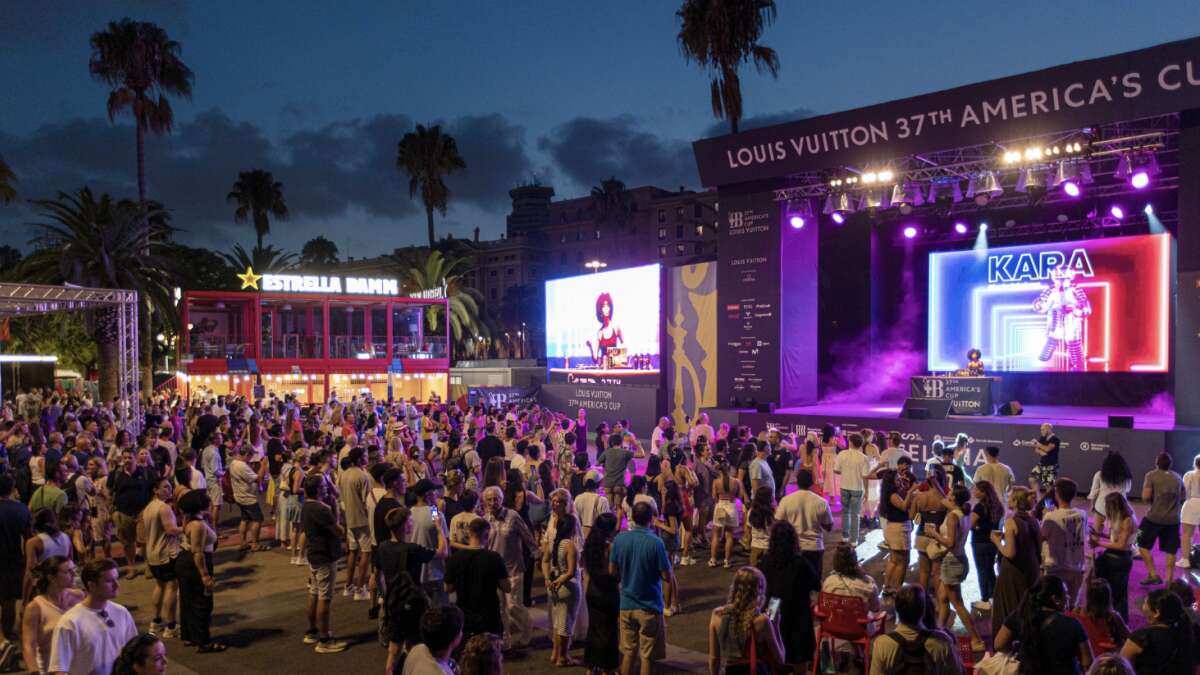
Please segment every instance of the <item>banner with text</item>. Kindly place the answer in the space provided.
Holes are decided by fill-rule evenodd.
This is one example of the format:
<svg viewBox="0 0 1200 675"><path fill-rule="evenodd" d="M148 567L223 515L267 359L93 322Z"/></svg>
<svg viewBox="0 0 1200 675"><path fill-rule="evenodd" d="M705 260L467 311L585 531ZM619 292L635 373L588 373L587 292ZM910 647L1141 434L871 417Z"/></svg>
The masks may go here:
<svg viewBox="0 0 1200 675"><path fill-rule="evenodd" d="M607 421L611 425L618 420L627 419L633 431L644 443L648 443L649 435L658 418L660 405L660 390L652 387L558 384L543 384L540 389L540 397L543 405L571 416L580 408L588 410L588 421L592 431L601 421Z"/></svg>

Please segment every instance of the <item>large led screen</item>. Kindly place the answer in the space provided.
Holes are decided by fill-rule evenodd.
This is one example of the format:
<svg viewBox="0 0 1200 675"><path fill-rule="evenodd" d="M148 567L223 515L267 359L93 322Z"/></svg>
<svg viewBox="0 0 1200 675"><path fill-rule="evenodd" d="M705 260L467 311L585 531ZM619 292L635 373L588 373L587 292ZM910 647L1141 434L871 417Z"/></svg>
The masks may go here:
<svg viewBox="0 0 1200 675"><path fill-rule="evenodd" d="M968 350L979 349L987 371L1060 372L1166 372L1168 365L1168 354L1171 241L1167 233L929 254L928 365L932 372L954 372L966 367Z"/></svg>
<svg viewBox="0 0 1200 675"><path fill-rule="evenodd" d="M547 281L545 291L547 364L551 373L616 377L650 377L658 372L660 360L660 266L656 264Z"/></svg>

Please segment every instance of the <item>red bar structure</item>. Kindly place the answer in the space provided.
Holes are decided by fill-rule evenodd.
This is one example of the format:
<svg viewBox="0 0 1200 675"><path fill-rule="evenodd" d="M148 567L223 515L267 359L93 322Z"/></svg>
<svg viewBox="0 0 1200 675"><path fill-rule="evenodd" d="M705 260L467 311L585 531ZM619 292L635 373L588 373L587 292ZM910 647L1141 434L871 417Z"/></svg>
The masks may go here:
<svg viewBox="0 0 1200 675"><path fill-rule="evenodd" d="M181 322L185 329L179 347L186 394L220 395L234 393L253 397L255 384L263 387L262 393L291 394L303 402L323 402L335 391L343 401L369 391L376 400L417 398L421 402L435 395L444 399L447 395L450 346L446 299L369 295L241 291L184 291L180 305ZM426 313L440 309L436 332L428 335Z"/></svg>

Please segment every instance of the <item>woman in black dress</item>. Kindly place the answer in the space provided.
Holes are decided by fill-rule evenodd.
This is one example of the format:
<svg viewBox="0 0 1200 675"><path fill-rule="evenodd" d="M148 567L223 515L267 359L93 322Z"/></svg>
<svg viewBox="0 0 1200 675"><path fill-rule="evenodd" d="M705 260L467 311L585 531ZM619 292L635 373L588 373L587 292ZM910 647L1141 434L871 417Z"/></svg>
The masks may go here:
<svg viewBox="0 0 1200 675"><path fill-rule="evenodd" d="M1008 507L1014 511L1013 516L1005 521L1003 533L992 531L992 540L1001 555L1000 571L996 582L992 610L992 635L997 636L1009 617L1021 604L1023 598L1037 581L1040 563L1040 540L1038 523L1030 514L1035 497L1031 490L1021 487L1013 487L1009 497Z"/></svg>
<svg viewBox="0 0 1200 675"><path fill-rule="evenodd" d="M775 521L771 527L767 552L759 561L758 567L767 579L767 598L780 598L780 633L784 646L786 663L797 673L807 672L806 665L814 653L815 645L811 603L811 594L819 591L820 583L817 573L807 559L798 555L798 538L794 528L788 521Z"/></svg>
<svg viewBox="0 0 1200 675"><path fill-rule="evenodd" d="M597 516L583 547L583 562L585 574L585 590L588 624L584 655L584 663L592 674L616 672L620 666L620 655L618 647L619 587L617 579L609 573L609 550L617 529L617 517L610 512Z"/></svg>

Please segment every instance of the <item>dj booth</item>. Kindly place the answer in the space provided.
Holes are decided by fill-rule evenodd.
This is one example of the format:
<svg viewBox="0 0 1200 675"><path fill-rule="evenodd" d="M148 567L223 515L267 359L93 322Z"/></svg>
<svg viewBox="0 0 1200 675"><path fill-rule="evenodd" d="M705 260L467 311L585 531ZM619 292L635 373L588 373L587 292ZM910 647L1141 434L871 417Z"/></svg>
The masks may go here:
<svg viewBox="0 0 1200 675"><path fill-rule="evenodd" d="M911 377L911 397L928 403L937 402L949 402L948 413L956 415L992 415L994 411L993 402L993 389L1000 378L985 376L924 375ZM934 413L933 417L941 416Z"/></svg>

